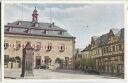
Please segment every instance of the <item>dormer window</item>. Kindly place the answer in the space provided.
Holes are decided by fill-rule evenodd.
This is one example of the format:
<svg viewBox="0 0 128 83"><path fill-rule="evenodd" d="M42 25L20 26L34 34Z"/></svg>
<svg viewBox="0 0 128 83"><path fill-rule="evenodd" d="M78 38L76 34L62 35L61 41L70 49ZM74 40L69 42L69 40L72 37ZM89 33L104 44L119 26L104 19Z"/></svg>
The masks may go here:
<svg viewBox="0 0 128 83"><path fill-rule="evenodd" d="M47 30L43 30L42 34L43 33L44 34L48 34L48 31Z"/></svg>
<svg viewBox="0 0 128 83"><path fill-rule="evenodd" d="M8 32L11 30L11 27L9 27L4 30Z"/></svg>
<svg viewBox="0 0 128 83"><path fill-rule="evenodd" d="M28 33L29 33L29 29L27 29L23 32Z"/></svg>
<svg viewBox="0 0 128 83"><path fill-rule="evenodd" d="M21 21L18 21L17 25L21 25Z"/></svg>
<svg viewBox="0 0 128 83"><path fill-rule="evenodd" d="M63 35L64 32L63 31L59 31L58 35L59 33L59 35Z"/></svg>
<svg viewBox="0 0 128 83"><path fill-rule="evenodd" d="M54 21L53 23L49 25L50 28L54 27Z"/></svg>

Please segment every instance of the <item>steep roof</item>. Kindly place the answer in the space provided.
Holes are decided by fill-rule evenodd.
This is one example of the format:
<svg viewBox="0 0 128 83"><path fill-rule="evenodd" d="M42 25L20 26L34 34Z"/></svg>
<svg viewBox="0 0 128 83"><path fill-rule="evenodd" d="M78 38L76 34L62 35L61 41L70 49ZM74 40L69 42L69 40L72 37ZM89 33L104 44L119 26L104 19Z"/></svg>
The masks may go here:
<svg viewBox="0 0 128 83"><path fill-rule="evenodd" d="M85 47L81 52L87 51L90 50L91 46L90 43L87 47L86 45L86 49Z"/></svg>
<svg viewBox="0 0 128 83"><path fill-rule="evenodd" d="M4 30L5 29L5 34L15 34L30 35L43 36L58 37L63 37L76 38L74 37L67 32L68 31L64 29L59 27L54 24L55 25L51 26L53 24L49 23L43 23L39 22L39 26L38 27L34 27L32 22L30 21L16 21L12 23L9 23L6 25L5 26ZM48 31L48 34L43 34L44 30ZM10 31L6 30L7 29L10 27L12 27L12 30ZM31 35L30 33L26 33L26 30L30 30L31 31ZM62 32L62 35L60 35L60 32ZM20 22L22 24L17 24Z"/></svg>
<svg viewBox="0 0 128 83"><path fill-rule="evenodd" d="M94 36L92 37L94 41L98 39L98 36Z"/></svg>
<svg viewBox="0 0 128 83"><path fill-rule="evenodd" d="M32 25L34 24L30 21L16 21L12 23L8 23L6 26L18 27L17 28L19 27L26 28L36 28ZM54 30L58 30L67 31L55 25L52 27L50 27L51 23L47 23L37 22L39 23L39 27L36 29L43 29ZM18 25L19 22L21 22L21 25Z"/></svg>
<svg viewBox="0 0 128 83"><path fill-rule="evenodd" d="M114 28L110 29L112 30L114 34L116 34L121 30L119 29Z"/></svg>
<svg viewBox="0 0 128 83"><path fill-rule="evenodd" d="M109 35L109 33L105 33L107 34L104 34L98 37L96 36L91 37L94 39L94 40L97 46L105 45L107 42ZM124 42L124 28L120 29L113 29L115 28L111 29L117 40L121 42ZM90 46L90 43L86 48L82 50L82 52L88 50L89 50Z"/></svg>
<svg viewBox="0 0 128 83"><path fill-rule="evenodd" d="M115 28L111 29L113 33L118 41L124 40L123 35L124 37L124 29L113 29ZM108 36L109 38L109 33L105 33L107 34L103 34L102 36L98 37L96 41L95 41L98 46L101 45L105 45L107 42ZM122 39L121 40L121 38L122 38Z"/></svg>
<svg viewBox="0 0 128 83"><path fill-rule="evenodd" d="M16 34L25 35L30 35L39 36L43 36L47 37L45 36L56 37L61 37L72 38L76 38L74 37L67 32L68 31L64 29L57 26L53 23L48 23L38 22L38 14L39 16L37 9L36 11L36 6L32 14L32 21L17 21L10 23L9 22L6 26L5 24L4 30L5 28L4 33L7 34L11 34L18 35Z"/></svg>

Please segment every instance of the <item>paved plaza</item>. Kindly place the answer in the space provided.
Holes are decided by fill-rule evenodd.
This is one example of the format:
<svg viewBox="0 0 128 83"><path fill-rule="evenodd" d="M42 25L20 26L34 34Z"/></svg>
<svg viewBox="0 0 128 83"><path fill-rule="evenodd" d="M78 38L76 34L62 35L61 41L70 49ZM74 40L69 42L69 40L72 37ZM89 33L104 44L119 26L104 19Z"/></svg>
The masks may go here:
<svg viewBox="0 0 128 83"><path fill-rule="evenodd" d="M28 77L23 77L25 78L20 77L21 71L21 69L5 69L4 74L5 78L8 79L29 79L27 78L32 79L120 79L120 78L108 76L98 75L91 74L85 73L81 71L66 70L48 70L38 69L34 69L34 76Z"/></svg>

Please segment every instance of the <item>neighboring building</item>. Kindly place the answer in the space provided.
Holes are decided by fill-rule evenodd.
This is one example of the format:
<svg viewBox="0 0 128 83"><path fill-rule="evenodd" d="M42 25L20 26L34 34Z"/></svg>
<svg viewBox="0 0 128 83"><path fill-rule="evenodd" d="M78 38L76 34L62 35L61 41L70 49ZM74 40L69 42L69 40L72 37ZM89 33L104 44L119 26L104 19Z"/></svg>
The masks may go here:
<svg viewBox="0 0 128 83"><path fill-rule="evenodd" d="M80 49L75 49L74 55L73 58L73 63L74 69L81 69L82 65L81 66L82 55Z"/></svg>
<svg viewBox="0 0 128 83"><path fill-rule="evenodd" d="M53 23L46 23L38 22L38 13L36 9L33 12L32 17L32 21L16 21L12 23L8 23L8 24L4 26L4 48L5 68L9 63L10 61L14 63L16 62L21 63L22 61L22 50L25 46L27 42L30 42L32 46L35 50L34 55L34 67L37 67L41 65L41 64L45 64L50 61L51 65L54 65L56 61L57 58L63 59L65 61L69 60L74 54L75 42L75 37L71 36L67 31L57 26ZM14 61L14 59L16 56L18 61ZM11 61L10 59L11 57Z"/></svg>
<svg viewBox="0 0 128 83"><path fill-rule="evenodd" d="M84 70L88 70L88 69L90 65L89 65L87 60L91 58L92 58L91 53L91 45L89 44L86 48L81 51L82 57L82 59L85 61L83 62L87 64L83 64L84 68L83 66Z"/></svg>
<svg viewBox="0 0 128 83"><path fill-rule="evenodd" d="M107 73L111 74L114 73L118 75L124 73L124 28L122 29L112 29L108 32L110 33L107 33L99 37L92 37L90 47L90 49L86 49L89 47L86 47L82 52L83 55L85 55L90 51L92 52L88 55L86 56L92 56L90 57L94 60L95 64L93 68L95 70L102 73Z"/></svg>

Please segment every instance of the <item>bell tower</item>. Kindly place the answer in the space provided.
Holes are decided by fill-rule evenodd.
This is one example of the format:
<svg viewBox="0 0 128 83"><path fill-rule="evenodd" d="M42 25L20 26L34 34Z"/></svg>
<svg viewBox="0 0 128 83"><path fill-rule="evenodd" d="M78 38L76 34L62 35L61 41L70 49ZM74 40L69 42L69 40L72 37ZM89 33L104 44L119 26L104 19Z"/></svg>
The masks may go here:
<svg viewBox="0 0 128 83"><path fill-rule="evenodd" d="M37 12L39 11L36 10L36 6L35 8L32 15L32 21L33 23L37 23L38 21L38 13Z"/></svg>

